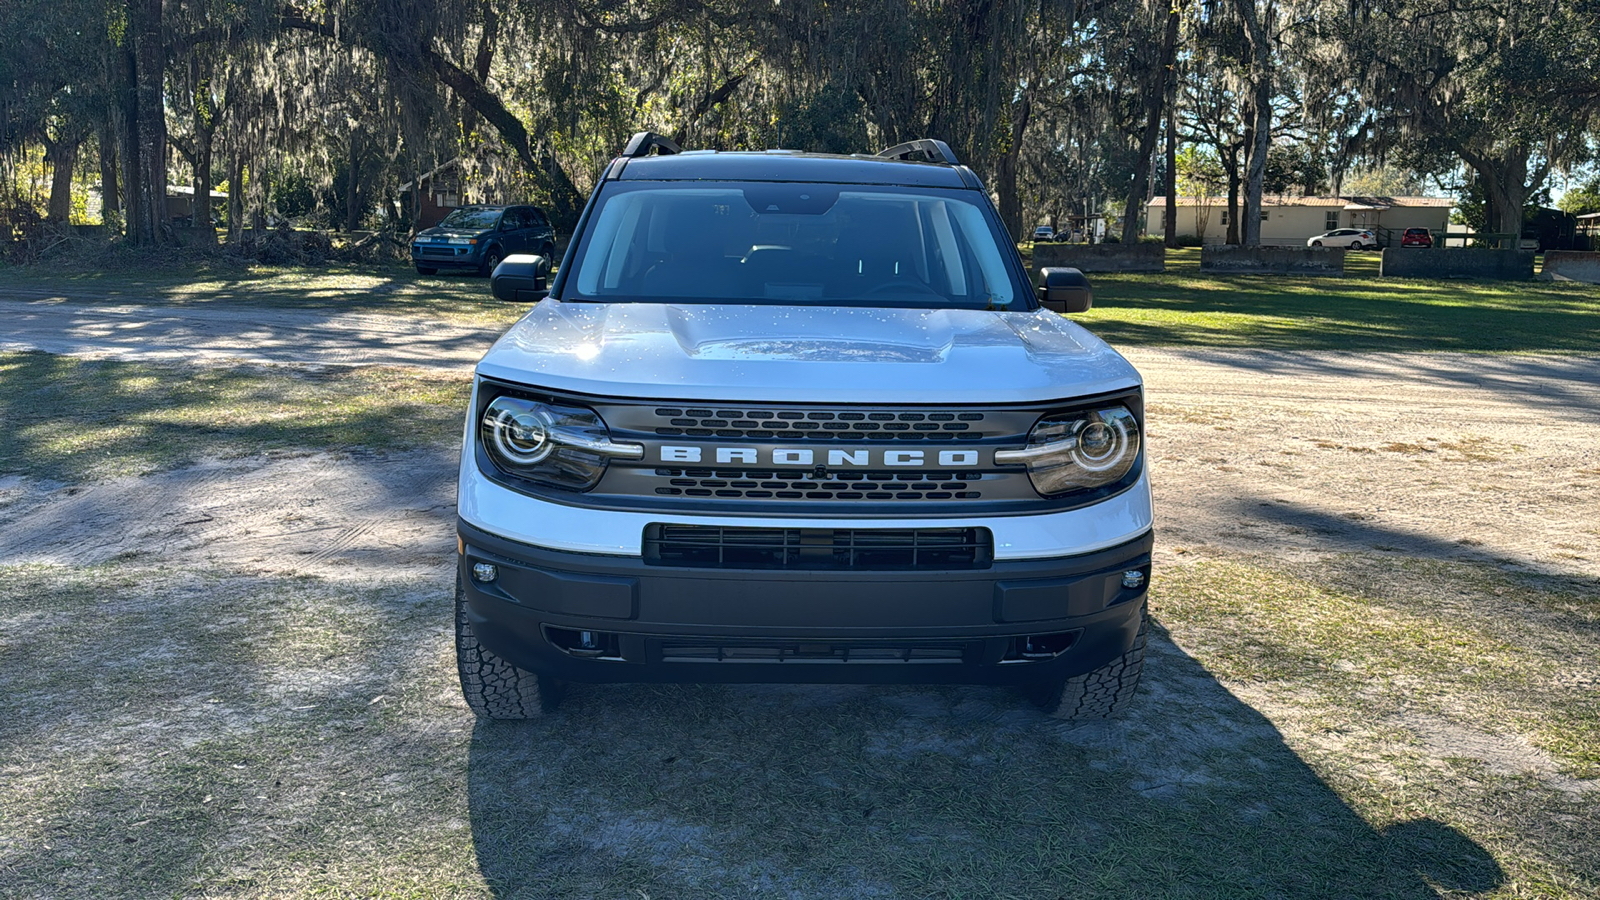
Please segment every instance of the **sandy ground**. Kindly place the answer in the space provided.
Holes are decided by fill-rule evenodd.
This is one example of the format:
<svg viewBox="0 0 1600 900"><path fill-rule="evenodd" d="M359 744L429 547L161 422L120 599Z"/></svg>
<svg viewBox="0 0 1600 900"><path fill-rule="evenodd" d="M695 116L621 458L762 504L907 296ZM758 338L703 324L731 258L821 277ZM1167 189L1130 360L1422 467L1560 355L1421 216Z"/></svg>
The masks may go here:
<svg viewBox="0 0 1600 900"><path fill-rule="evenodd" d="M1600 419L1600 367L1582 357L1243 352L1136 349L1127 354L1147 377L1149 447L1162 553L1190 552L1212 546L1237 552L1294 553L1387 550L1440 558L1494 558L1552 573L1600 577L1600 451L1594 438ZM456 454L444 448L417 455L328 454L222 462L145 478L65 487L12 476L0 481L0 563L40 560L82 563L133 553L182 563L239 560L271 572L419 571L448 563ZM0 300L0 348L27 346L54 352L166 359L255 358L280 363L378 362L452 369L471 365L495 335L400 317L227 309L102 307Z"/></svg>
<svg viewBox="0 0 1600 900"><path fill-rule="evenodd" d="M58 292L0 286L0 350L35 350L76 356L132 358L178 362L236 360L254 363L308 363L328 365L409 365L466 369L476 362L501 330L467 327L424 318L371 313L337 313L287 309L148 305L121 300L95 303L60 299Z"/></svg>

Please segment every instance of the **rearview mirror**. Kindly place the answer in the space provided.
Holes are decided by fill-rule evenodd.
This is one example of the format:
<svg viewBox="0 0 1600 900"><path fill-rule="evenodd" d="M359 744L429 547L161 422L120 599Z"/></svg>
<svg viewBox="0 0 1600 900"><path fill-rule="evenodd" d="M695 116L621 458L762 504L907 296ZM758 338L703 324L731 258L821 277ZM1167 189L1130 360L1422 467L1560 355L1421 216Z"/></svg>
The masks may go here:
<svg viewBox="0 0 1600 900"><path fill-rule="evenodd" d="M491 276L491 290L497 299L509 302L537 302L549 296L548 284L551 268L550 262L544 256L525 254L512 254L498 264Z"/></svg>
<svg viewBox="0 0 1600 900"><path fill-rule="evenodd" d="M1092 294L1089 280L1079 269L1068 267L1050 267L1040 269L1040 284L1038 288L1038 295L1043 307L1061 314L1079 313L1089 310L1092 305Z"/></svg>

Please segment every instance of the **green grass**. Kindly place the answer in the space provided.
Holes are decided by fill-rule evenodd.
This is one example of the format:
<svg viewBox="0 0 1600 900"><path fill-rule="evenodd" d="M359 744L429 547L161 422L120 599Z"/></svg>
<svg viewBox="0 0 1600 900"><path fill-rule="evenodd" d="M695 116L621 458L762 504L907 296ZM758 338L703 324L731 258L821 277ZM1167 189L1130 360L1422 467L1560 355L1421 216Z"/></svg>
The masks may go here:
<svg viewBox="0 0 1600 900"><path fill-rule="evenodd" d="M278 450L400 450L458 440L470 386L467 377L395 368L369 367L318 372L264 367L220 368L86 360L29 352L0 355L0 475L19 474L70 482L172 469L206 458L248 455Z"/></svg>
<svg viewBox="0 0 1600 900"><path fill-rule="evenodd" d="M1515 582L1486 567L1428 564L1426 591L1350 589L1388 561L1351 558L1304 572L1226 558L1170 570L1152 598L1159 627L1143 690L1128 720L1076 728L1057 727L1003 689L934 687L576 686L555 719L526 723L476 723L456 693L448 586L439 582L350 583L111 565L79 569L33 566L0 569L7 591L0 650L0 894L9 897L668 897L713 896L1072 898L1196 897L1590 897L1600 890L1600 854L1592 842L1600 796L1560 794L1543 783L1425 745L1415 723L1447 719L1474 733L1538 734L1544 702L1583 702L1582 681L1537 679L1538 671L1595 675L1594 658L1571 655L1588 639L1558 629L1595 620L1594 588ZM1549 747L1562 767L1577 771L1597 740L1592 730L1574 735L1583 752Z"/></svg>
<svg viewBox="0 0 1600 900"><path fill-rule="evenodd" d="M1530 352L1593 353L1600 351L1600 286L1549 282L1425 281L1377 278L1377 254L1349 254L1345 278L1201 274L1198 249L1168 251L1166 274L1092 274L1095 309L1073 318L1116 346L1167 346L1283 350Z"/></svg>

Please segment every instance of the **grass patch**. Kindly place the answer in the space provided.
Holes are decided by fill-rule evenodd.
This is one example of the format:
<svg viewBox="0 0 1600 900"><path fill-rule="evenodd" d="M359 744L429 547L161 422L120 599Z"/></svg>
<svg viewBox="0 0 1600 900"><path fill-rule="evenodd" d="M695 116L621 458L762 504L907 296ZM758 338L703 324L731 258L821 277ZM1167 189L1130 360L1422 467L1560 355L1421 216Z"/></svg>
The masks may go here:
<svg viewBox="0 0 1600 900"><path fill-rule="evenodd" d="M1154 599L1160 629L1134 715L1110 725L1058 728L1003 689L782 686L575 686L561 713L544 723L475 723L456 690L445 582L345 583L129 567L0 569L8 594L0 635L0 895L22 898L141 897L162 895L460 897L580 896L1121 897L1587 897L1598 888L1594 794L1566 798L1535 779L1432 748L1419 726L1392 722L1388 710L1420 685L1426 704L1452 691L1503 702L1570 647L1540 644L1572 602L1591 615L1593 597L1527 600L1540 620L1475 613L1466 623L1445 613L1489 584L1527 591L1480 569L1429 568L1440 589L1399 602L1236 559L1171 571ZM1492 675L1448 677L1451 652L1491 657ZM1242 640L1271 625L1285 636Z"/></svg>
<svg viewBox="0 0 1600 900"><path fill-rule="evenodd" d="M1286 350L1533 352L1593 353L1600 349L1600 286L1549 282L1425 281L1377 278L1377 254L1350 254L1345 278L1201 274L1198 249L1168 250L1166 274L1093 274L1095 309L1072 317L1114 345L1178 346Z"/></svg>
<svg viewBox="0 0 1600 900"><path fill-rule="evenodd" d="M202 459L285 450L400 450L457 440L470 388L467 378L395 368L369 367L322 372L264 367L191 367L117 361L94 361L31 352L0 354L0 474L21 474L69 482L171 469Z"/></svg>

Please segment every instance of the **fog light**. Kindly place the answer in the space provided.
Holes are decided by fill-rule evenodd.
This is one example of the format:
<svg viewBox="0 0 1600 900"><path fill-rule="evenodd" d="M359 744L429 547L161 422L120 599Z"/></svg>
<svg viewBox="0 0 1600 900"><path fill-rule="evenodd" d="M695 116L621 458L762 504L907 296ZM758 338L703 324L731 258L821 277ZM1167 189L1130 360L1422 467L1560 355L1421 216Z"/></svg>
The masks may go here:
<svg viewBox="0 0 1600 900"><path fill-rule="evenodd" d="M1143 586L1145 581L1145 576L1143 572L1139 570L1128 570L1123 573L1121 581L1122 587L1129 589L1137 589Z"/></svg>
<svg viewBox="0 0 1600 900"><path fill-rule="evenodd" d="M485 563L477 563L473 565L472 572L475 581L486 583L492 582L496 580L498 574L496 565Z"/></svg>

